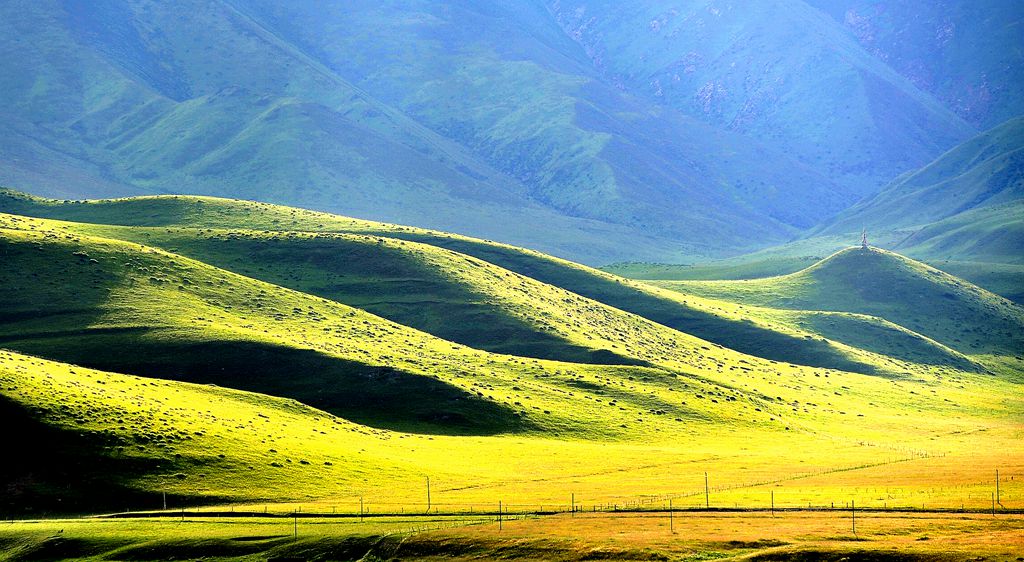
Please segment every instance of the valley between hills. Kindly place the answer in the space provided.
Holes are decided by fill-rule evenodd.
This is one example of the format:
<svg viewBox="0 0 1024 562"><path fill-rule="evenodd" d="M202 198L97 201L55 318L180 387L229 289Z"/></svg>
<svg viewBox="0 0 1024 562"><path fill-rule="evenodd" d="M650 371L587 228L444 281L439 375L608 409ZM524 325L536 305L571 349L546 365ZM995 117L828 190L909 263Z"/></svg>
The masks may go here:
<svg viewBox="0 0 1024 562"><path fill-rule="evenodd" d="M0 195L0 417L8 431L1 511L12 518L108 513L119 517L50 524L44 518L0 527L2 559L161 559L169 557L378 559L503 557L529 559L808 559L875 555L896 547L916 559L939 559L947 551L1010 559L1024 524L1024 456L1020 448L1024 399L1024 310L1012 301L915 260L878 248L847 247L793 274L742 281L638 281L499 242L267 204L208 197L154 196L82 201L43 199L7 189ZM732 543L707 535L717 525L727 525Z"/></svg>

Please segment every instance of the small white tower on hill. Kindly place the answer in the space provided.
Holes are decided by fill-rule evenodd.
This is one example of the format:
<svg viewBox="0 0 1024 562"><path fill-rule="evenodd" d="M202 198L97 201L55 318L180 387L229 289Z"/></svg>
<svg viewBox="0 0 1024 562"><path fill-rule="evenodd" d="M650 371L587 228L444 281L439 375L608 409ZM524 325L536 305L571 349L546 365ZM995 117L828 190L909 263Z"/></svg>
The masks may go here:
<svg viewBox="0 0 1024 562"><path fill-rule="evenodd" d="M868 250L868 241L866 232L866 228L863 228L862 231L861 243L862 249Z"/></svg>

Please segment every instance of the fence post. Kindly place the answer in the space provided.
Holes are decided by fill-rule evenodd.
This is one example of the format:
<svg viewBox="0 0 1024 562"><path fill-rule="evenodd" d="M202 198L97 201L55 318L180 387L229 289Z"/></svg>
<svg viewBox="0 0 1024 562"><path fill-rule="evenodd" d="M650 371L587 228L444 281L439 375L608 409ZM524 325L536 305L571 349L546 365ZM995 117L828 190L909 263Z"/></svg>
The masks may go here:
<svg viewBox="0 0 1024 562"><path fill-rule="evenodd" d="M705 489L706 505L706 509L709 509L709 491L708 478L708 474L709 473L705 472Z"/></svg>

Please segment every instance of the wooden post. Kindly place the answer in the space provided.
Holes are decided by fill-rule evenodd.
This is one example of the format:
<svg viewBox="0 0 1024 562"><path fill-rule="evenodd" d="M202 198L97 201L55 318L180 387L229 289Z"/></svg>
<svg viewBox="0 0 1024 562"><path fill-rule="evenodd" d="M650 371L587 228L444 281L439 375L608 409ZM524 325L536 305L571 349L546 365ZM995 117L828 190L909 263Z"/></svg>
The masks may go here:
<svg viewBox="0 0 1024 562"><path fill-rule="evenodd" d="M705 472L705 487L706 505L706 509L709 509L709 491L708 478L708 474L709 473Z"/></svg>
<svg viewBox="0 0 1024 562"><path fill-rule="evenodd" d="M1000 495L999 469L996 469L996 490L995 495L996 503L1001 506Z"/></svg>
<svg viewBox="0 0 1024 562"><path fill-rule="evenodd" d="M856 523L855 506L855 502L851 501L852 528L855 538L856 536Z"/></svg>
<svg viewBox="0 0 1024 562"><path fill-rule="evenodd" d="M774 517L774 492L775 491L771 490L771 516Z"/></svg>
<svg viewBox="0 0 1024 562"><path fill-rule="evenodd" d="M364 511L363 502L363 498L361 495L360 497L359 518L360 522L363 522L363 515Z"/></svg>
<svg viewBox="0 0 1024 562"><path fill-rule="evenodd" d="M499 523L499 531L503 530L502 529L502 503L499 499L498 521Z"/></svg>
<svg viewBox="0 0 1024 562"><path fill-rule="evenodd" d="M995 515L995 495L996 494L992 493L992 508L991 506L992 511L991 511L993 518Z"/></svg>
<svg viewBox="0 0 1024 562"><path fill-rule="evenodd" d="M574 493L571 493L571 516L574 517L575 513L575 504Z"/></svg>
<svg viewBox="0 0 1024 562"><path fill-rule="evenodd" d="M674 516L672 503L672 499L670 497L669 502L669 506L670 528L670 533L674 535Z"/></svg>
<svg viewBox="0 0 1024 562"><path fill-rule="evenodd" d="M293 540L297 540L297 511L293 510Z"/></svg>
<svg viewBox="0 0 1024 562"><path fill-rule="evenodd" d="M167 511L167 505L166 492L163 492L163 510ZM998 470L997 472L997 484L998 482ZM997 486L998 488L998 483Z"/></svg>
<svg viewBox="0 0 1024 562"><path fill-rule="evenodd" d="M426 478L427 504L427 511L429 514L431 507L430 481L429 476L428 475Z"/></svg>

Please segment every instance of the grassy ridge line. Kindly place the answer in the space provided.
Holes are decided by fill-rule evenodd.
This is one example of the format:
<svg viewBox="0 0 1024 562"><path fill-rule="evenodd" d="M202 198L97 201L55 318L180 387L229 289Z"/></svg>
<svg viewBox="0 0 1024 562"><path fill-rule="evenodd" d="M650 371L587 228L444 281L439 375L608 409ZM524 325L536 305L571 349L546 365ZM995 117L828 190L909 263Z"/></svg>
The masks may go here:
<svg viewBox="0 0 1024 562"><path fill-rule="evenodd" d="M968 355L1015 354L1024 347L1024 309L1006 299L922 263L879 249L847 248L808 268L788 275L749 281L666 281L653 283L687 294L698 294L713 298L723 298L745 304L778 308L857 313L880 317L933 339L951 348Z"/></svg>
<svg viewBox="0 0 1024 562"><path fill-rule="evenodd" d="M448 419L424 420L422 429L446 425L454 431L460 421L481 423L475 417L498 418L477 430L510 431L527 430L535 417L547 419L541 432L604 435L644 433L675 425L671 420L735 418L740 410L769 409L759 396L744 392L721 380L720 373L727 367L774 371L773 364L723 350L713 351L693 347L694 339L663 329L673 340L662 342L668 355L660 361L675 368L672 372L638 368L576 365L526 360L474 351L380 319L348 307L236 275L157 250L116 241L56 232L5 231L8 255L35 279L4 279L10 290L5 345L70 361L123 370L154 370L166 376L188 376L171 368L192 355L186 351L206 350L213 340L229 350L261 344L316 352L360 365L385 368L389 377L403 379L403 373L440 378L447 395ZM208 380L260 386L247 388L266 391L268 386L319 405L324 384L331 387L331 378L310 386L309 377L262 376L270 381L240 377L234 371L256 369L250 362L237 365L215 365L197 374ZM728 392L729 400L686 405L673 396L672 386L689 387L698 395ZM405 383L379 391L377 402L394 393L392 411L424 389ZM606 395L587 409L568 397L581 387ZM82 286L95 287L97 304L81 317ZM123 353L118 342L132 342L141 356ZM39 318L36 307L41 300L51 305L46 318ZM113 285L103 266L121 268ZM491 398L498 393L507 393L495 412ZM283 388L278 379L292 380L299 388ZM236 357L240 361L260 359L259 355ZM366 415L359 411L341 410L350 415ZM605 398L612 408L602 409ZM647 420L642 428L633 422Z"/></svg>
<svg viewBox="0 0 1024 562"><path fill-rule="evenodd" d="M140 227L112 227L67 223L59 225L63 229L162 247L252 277L363 308L393 320L471 346L494 351L593 363L619 363L635 361L677 368L692 363L685 350L707 346L653 322L461 254L429 245L364 235L259 232ZM719 337L743 338L753 354L771 356L776 348L788 342L802 347L801 361L853 371L900 376L915 368L909 364L829 341L792 323L778 322L771 311L747 309L727 303L697 298L679 299L675 292L661 291L661 298L699 311L706 330L717 326ZM904 358L974 370L977 366L936 346L916 345L919 352ZM912 335L890 330L887 334L901 336L916 344Z"/></svg>
<svg viewBox="0 0 1024 562"><path fill-rule="evenodd" d="M237 334L233 340L222 335L220 352L241 363L217 365L199 373L207 379L249 384L285 381L302 389L345 388L351 379L319 379L325 373L302 365L296 372L262 374L263 379L233 376L262 368L261 355L236 351L257 344L312 351L356 364L389 368L383 380L398 380L398 387L378 389L380 399L388 395L416 397L421 388L406 386L407 375L434 377L450 399L439 413L482 414L496 422L477 431L536 431L544 434L604 439L615 436L631 439L649 438L664 432L692 435L702 432L705 423L735 423L751 427L780 428L787 426L813 432L832 432L848 413L830 399L841 385L844 404L872 415L872 424L848 426L885 438L886 423L899 423L895 399L916 403L912 393L892 390L898 381L879 381L853 374L774 363L711 346L678 350L660 361L673 369L570 364L494 355L451 344L342 305L244 277L144 246L56 231L4 231L27 240L18 248L7 248L8 255L34 276L6 279L9 315L5 331L20 348L96 365L98 361L115 361L147 371L174 367L193 355L180 350L207 350L211 334ZM458 430L458 417L433 419L401 418L406 427L435 432ZM927 384L940 376L959 381L964 375L916 368L910 385ZM98 317L77 318L88 287L95 287ZM397 398L382 410L395 418L421 402ZM35 312L40 302L50 303L52 316L42 321L17 314L28 306ZM124 270L115 285L105 273L95 278L96 267L105 263ZM150 346L139 358L123 352L124 343ZM26 228L43 222L8 216ZM34 323L43 327L39 337L25 339ZM509 425L506 413L519 413L518 423ZM150 328L142 334L118 328ZM356 381L367 378L364 372L355 369ZM944 411L950 405L928 402ZM152 355L158 362L146 363L141 360ZM303 395L308 400L320 397L316 393ZM182 376L172 369L163 376ZM83 327L93 331L84 339ZM808 399L819 394L827 400Z"/></svg>
<svg viewBox="0 0 1024 562"><path fill-rule="evenodd" d="M745 322L737 316L723 316L718 311L731 305L722 302L699 306L677 298L673 293L652 291L648 285L632 282L583 266L536 252L502 244L432 231L360 221L326 214L265 204L222 199L175 196L150 197L65 203L10 192L0 199L0 207L28 215L91 221L109 224L151 226L187 226L195 228L222 228L287 230L373 234L428 244L472 256L549 285L555 286L667 326L742 352L781 361L861 372L894 372L888 362L854 351L845 346L790 328L783 330L763 322ZM313 289L298 281L302 276L289 274L287 280L278 274L273 281L302 290ZM168 247L188 253L191 243L183 241ZM160 245L159 236L146 241ZM122 231L121 236L133 237L132 231ZM256 274L250 267L243 272L252 276ZM119 236L109 230L102 235ZM208 252L201 259L216 257ZM233 259L235 265L240 264L236 254ZM335 293L330 298L342 298ZM443 336L452 334L435 332Z"/></svg>
<svg viewBox="0 0 1024 562"><path fill-rule="evenodd" d="M285 236L257 232L104 227L67 225L73 230L163 247L233 271L356 306L447 339L487 350L569 361L597 363L620 363L631 359L665 365L683 349L701 347L705 343L691 340L679 341L680 335L650 321L465 255L424 244L376 237L329 234L289 233ZM821 355L817 363L859 372L899 374L909 368L885 358L813 337L811 333L775 321L767 309L756 316L738 306L701 299L681 300L681 304L705 311L724 325L750 326L781 339L788 337L807 348L824 347L834 356ZM912 359L939 357L933 362L971 369L976 366L960 357L948 357L950 351L925 347ZM469 293L448 297L462 288ZM670 301L677 295L665 293ZM519 323L509 326L509 318Z"/></svg>
<svg viewBox="0 0 1024 562"><path fill-rule="evenodd" d="M539 432L594 436L634 435L679 428L682 420L736 419L754 411L772 411L760 396L734 388L719 377L725 367L771 371L769 363L722 350L722 357L692 347L695 340L662 328L676 340L662 343L670 354L661 360L680 369L670 373L641 368L596 367L527 360L472 351L384 321L350 308L239 276L151 248L45 229L41 232L8 231L6 254L35 278L23 284L9 277L5 345L66 360L113 369L185 377L292 396L363 421L434 431L456 431L463 422L473 431L528 431L535 416L549 420ZM331 402L324 389L339 385L342 398L361 377L330 379L330 373L305 374L306 362L284 364L291 373L267 372L256 379L237 375L258 370L264 356L252 350L258 343L293 349L309 349L356 364L387 368L385 380L399 378L399 384L366 390L373 406L382 406L397 419L367 419L357 404ZM128 268L118 281L126 291L111 290L110 284L90 277L101 264L119 266L117 253L129 251ZM441 403L418 413L424 388L405 374L439 377ZM699 396L728 394L729 400L685 404L676 392L685 388ZM191 364L186 361L200 349L239 363ZM96 287L96 304L80 317L84 296L80 286ZM23 227L46 227L38 221L9 217ZM577 391L594 404L583 407L572 397ZM42 318L36 308L40 300L50 305ZM128 341L140 356L119 350ZM406 410L440 419L410 417ZM496 405L493 398L500 393L506 397ZM364 375L374 380L377 370ZM218 290L197 291L212 286Z"/></svg>
<svg viewBox="0 0 1024 562"><path fill-rule="evenodd" d="M544 383L545 371L585 372L623 380L630 376L652 381L661 392L674 374L637 367L590 367L496 355L453 344L347 306L227 272L180 256L119 241L70 234L3 230L4 254L16 268L6 270L2 337L5 346L69 361L112 369L153 371L171 377L197 377L207 382L246 386L250 390L274 389L323 407L359 417L369 414L348 403L350 387L359 381L371 399L364 408L382 407L394 416L419 409L426 419L404 414L405 423L421 422L420 429L456 431L461 423L482 431L523 431L534 425L532 418L546 418L544 433L583 431L596 436L622 433L618 425L637 414L597 414L597 410L554 408L565 401L566 390ZM644 413L654 405L681 418L715 416L713 408L696 413L653 397L622 395L619 401ZM310 363L282 361L297 353L303 358L314 354L320 368L334 364L332 370L305 372ZM258 363L274 358L274 367L291 366L292 373L268 371ZM500 402L490 398L498 391L509 393Z"/></svg>

